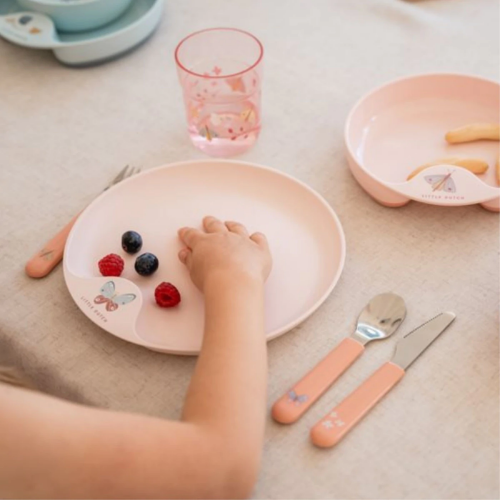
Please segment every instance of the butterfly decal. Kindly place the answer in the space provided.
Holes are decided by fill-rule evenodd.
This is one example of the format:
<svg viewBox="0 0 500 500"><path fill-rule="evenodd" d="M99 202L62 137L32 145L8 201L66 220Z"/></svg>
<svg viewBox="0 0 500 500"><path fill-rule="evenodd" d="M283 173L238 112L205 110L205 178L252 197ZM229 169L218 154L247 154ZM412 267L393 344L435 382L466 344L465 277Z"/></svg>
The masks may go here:
<svg viewBox="0 0 500 500"><path fill-rule="evenodd" d="M425 181L432 186L432 191L443 191L451 193L456 193L456 188L455 183L451 177L453 172L442 175L429 175L424 177Z"/></svg>
<svg viewBox="0 0 500 500"><path fill-rule="evenodd" d="M200 111L201 108L196 106L189 102L188 111L190 118L195 119L199 117Z"/></svg>
<svg viewBox="0 0 500 500"><path fill-rule="evenodd" d="M29 23L33 20L33 17L29 15L22 15L18 20L19 24L23 25L23 26Z"/></svg>
<svg viewBox="0 0 500 500"><path fill-rule="evenodd" d="M109 281L104 284L100 290L101 294L95 297L94 303L99 304L106 304L106 310L110 312L117 310L120 305L125 305L135 300L136 296L135 294L129 294L117 295L115 292L115 285L113 281Z"/></svg>
<svg viewBox="0 0 500 500"><path fill-rule="evenodd" d="M246 90L246 87L244 82L242 78L240 77L236 77L234 78L229 78L225 80L226 82L230 87L233 92L243 92L243 94Z"/></svg>
<svg viewBox="0 0 500 500"><path fill-rule="evenodd" d="M53 259L53 255L54 251L52 250L48 250L44 248L40 252L39 256L45 260L45 261L49 261Z"/></svg>
<svg viewBox="0 0 500 500"><path fill-rule="evenodd" d="M209 128L206 124L200 131L199 129L199 134L203 137L204 137L210 142L211 142L213 138L217 138L218 136L218 134L214 131L210 129Z"/></svg>
<svg viewBox="0 0 500 500"><path fill-rule="evenodd" d="M221 125L222 121L220 117L220 116L215 113L211 113L210 117L210 121L213 125L217 126Z"/></svg>
<svg viewBox="0 0 500 500"><path fill-rule="evenodd" d="M249 108L240 113L240 118L244 121L248 121L251 123L255 122L256 120L256 116L254 110L251 108Z"/></svg>
<svg viewBox="0 0 500 500"><path fill-rule="evenodd" d="M290 390L288 393L288 401L289 403L293 403L297 406L298 406L308 400L308 396L305 394L299 395L298 396L294 390Z"/></svg>

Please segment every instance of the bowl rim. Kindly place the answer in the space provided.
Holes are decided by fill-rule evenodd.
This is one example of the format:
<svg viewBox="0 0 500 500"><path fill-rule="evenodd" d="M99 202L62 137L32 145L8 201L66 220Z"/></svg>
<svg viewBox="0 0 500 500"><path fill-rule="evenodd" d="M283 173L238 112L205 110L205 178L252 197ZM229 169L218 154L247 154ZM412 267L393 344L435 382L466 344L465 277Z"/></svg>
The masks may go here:
<svg viewBox="0 0 500 500"><path fill-rule="evenodd" d="M148 17L156 15L158 18L160 17L164 0L147 0L149 3L148 9L130 23L122 27L115 31L98 36L81 40L61 40L61 44L53 47L53 50L64 49L70 49L83 46L99 44L106 40L120 36L129 31L136 28L144 23ZM131 3L120 17L124 15L132 6L132 2L135 0L131 0ZM111 26L116 20L109 22ZM95 30L89 30L89 34Z"/></svg>
<svg viewBox="0 0 500 500"><path fill-rule="evenodd" d="M105 0L73 0L65 2L64 0L27 0L30 2L37 4L49 6L55 6L65 8L71 8L82 5L87 4L99 2Z"/></svg>
<svg viewBox="0 0 500 500"><path fill-rule="evenodd" d="M409 80L414 80L439 77L450 77L462 79L462 78L474 80L495 85L500 88L500 83L492 79L466 73L448 72L433 73L419 73L412 75L400 77L389 81L378 86L361 96L351 108L345 122L344 129L344 143L349 155L356 163L362 171L375 181L392 190L396 193L401 194L393 188L392 183L386 181L380 178L370 170L366 168L364 162L359 161L355 150L350 143L348 136L351 128L351 124L353 116L363 102L367 100L375 94L386 88L402 83Z"/></svg>

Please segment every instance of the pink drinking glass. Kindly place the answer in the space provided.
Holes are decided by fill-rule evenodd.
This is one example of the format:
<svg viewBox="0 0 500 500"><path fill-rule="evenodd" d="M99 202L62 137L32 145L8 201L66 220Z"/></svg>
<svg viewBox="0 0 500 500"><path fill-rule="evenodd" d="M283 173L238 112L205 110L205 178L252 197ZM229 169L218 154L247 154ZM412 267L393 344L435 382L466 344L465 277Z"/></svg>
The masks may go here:
<svg viewBox="0 0 500 500"><path fill-rule="evenodd" d="M225 157L242 153L252 147L260 132L260 113L263 46L257 38L247 32L230 28L214 28L193 33L181 41L174 52L179 78L183 91L190 137L195 147L212 156Z"/></svg>

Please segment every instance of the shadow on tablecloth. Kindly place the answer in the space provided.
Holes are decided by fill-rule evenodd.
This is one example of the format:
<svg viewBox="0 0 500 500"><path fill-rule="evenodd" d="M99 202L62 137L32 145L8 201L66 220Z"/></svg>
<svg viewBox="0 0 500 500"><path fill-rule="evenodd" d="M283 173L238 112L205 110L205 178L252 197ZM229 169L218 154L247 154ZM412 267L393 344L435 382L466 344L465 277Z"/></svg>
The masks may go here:
<svg viewBox="0 0 500 500"><path fill-rule="evenodd" d="M78 403L90 405L90 403L76 390L66 384L57 377L56 373L44 366L42 361L31 357L29 359L17 350L12 341L5 337L0 330L0 367L10 368L14 368L22 377L27 379L28 383L42 392Z"/></svg>

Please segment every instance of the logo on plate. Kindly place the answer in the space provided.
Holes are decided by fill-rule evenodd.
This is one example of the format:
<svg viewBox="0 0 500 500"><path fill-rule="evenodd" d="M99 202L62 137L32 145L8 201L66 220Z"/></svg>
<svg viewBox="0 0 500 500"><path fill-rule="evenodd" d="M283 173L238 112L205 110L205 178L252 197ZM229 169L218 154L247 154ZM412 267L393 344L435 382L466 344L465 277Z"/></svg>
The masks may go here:
<svg viewBox="0 0 500 500"><path fill-rule="evenodd" d="M452 178L453 171L446 174L436 175L429 175L424 177L425 181L430 184L433 192L440 191L451 193L456 193L456 186Z"/></svg>
<svg viewBox="0 0 500 500"><path fill-rule="evenodd" d="M94 298L94 304L105 304L105 307L108 312L112 312L118 309L120 305L125 305L135 300L136 296L135 294L128 294L118 295L115 291L115 284L113 281L109 281L104 284L100 290L101 294Z"/></svg>

